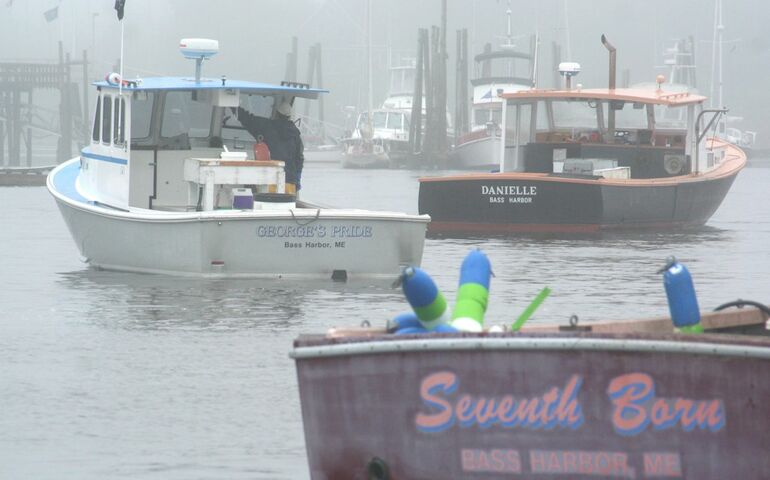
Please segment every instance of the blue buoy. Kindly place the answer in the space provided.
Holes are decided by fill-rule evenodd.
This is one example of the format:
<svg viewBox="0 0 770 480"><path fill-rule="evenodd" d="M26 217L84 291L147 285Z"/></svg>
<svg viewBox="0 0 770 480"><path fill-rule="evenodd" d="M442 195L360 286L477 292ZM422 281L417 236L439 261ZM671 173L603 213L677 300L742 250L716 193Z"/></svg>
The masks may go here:
<svg viewBox="0 0 770 480"><path fill-rule="evenodd" d="M407 327L399 329L394 333L397 335L414 334L418 334L429 333L430 331L425 328L421 326L417 326L415 327Z"/></svg>
<svg viewBox="0 0 770 480"><path fill-rule="evenodd" d="M387 332L395 332L404 328L419 327L423 328L421 323L415 312L405 312L398 315L391 319L387 323Z"/></svg>
<svg viewBox="0 0 770 480"><path fill-rule="evenodd" d="M424 329L432 330L441 324L448 324L451 318L445 298L431 277L423 270L417 267L407 267L399 278L405 296Z"/></svg>
<svg viewBox="0 0 770 480"><path fill-rule="evenodd" d="M663 273L664 284L672 322L677 330L684 333L702 333L703 329L700 323L700 312L692 278L687 268L673 257L669 257L665 267L657 273Z"/></svg>

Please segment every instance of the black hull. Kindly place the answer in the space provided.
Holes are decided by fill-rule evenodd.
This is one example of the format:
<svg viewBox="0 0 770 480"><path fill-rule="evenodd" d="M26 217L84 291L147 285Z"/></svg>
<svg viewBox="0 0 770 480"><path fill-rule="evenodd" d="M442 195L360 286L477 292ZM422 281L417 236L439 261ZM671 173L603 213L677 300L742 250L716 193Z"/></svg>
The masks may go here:
<svg viewBox="0 0 770 480"><path fill-rule="evenodd" d="M430 234L498 234L524 232L593 232L609 229L646 229L697 226L702 225L712 216L721 203L737 175L737 171L731 175L713 178L695 179L683 176L681 181L670 179L660 182L628 183L550 175L499 174L428 179L421 179L419 195L419 213L431 215Z"/></svg>

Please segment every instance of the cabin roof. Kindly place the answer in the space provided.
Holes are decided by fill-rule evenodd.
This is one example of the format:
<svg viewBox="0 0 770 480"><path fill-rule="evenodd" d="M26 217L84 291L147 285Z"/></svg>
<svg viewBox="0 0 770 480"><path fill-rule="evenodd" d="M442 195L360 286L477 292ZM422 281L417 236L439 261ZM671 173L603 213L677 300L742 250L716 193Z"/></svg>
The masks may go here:
<svg viewBox="0 0 770 480"><path fill-rule="evenodd" d="M614 90L606 89L545 90L539 89L523 90L515 92L503 93L501 97L512 100L551 99L598 100L616 100L630 102L672 106L678 106L705 102L706 97L688 92L679 92L654 89L632 88L619 88Z"/></svg>
<svg viewBox="0 0 770 480"><path fill-rule="evenodd" d="M532 60L533 56L531 54L513 50L500 50L494 51L485 52L478 54L474 57L475 62L479 63L487 60L502 59L515 59Z"/></svg>
<svg viewBox="0 0 770 480"><path fill-rule="evenodd" d="M271 95L282 95L316 99L322 93L328 93L328 90L289 85L278 85L255 82L227 79L223 85L222 79L202 78L198 84L193 77L149 77L147 78L137 79L135 84L124 85L123 90L133 91L182 90L231 90L236 89L243 93ZM103 80L92 84L100 88L119 89L118 85L113 84ZM131 83L135 80L125 80Z"/></svg>

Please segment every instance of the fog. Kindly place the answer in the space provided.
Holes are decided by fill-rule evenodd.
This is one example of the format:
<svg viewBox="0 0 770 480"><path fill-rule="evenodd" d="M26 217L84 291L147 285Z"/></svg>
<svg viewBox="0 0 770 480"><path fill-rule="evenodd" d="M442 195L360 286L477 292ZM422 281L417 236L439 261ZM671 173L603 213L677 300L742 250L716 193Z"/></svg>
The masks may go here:
<svg viewBox="0 0 770 480"><path fill-rule="evenodd" d="M318 42L323 46L323 86L331 91L326 98L326 118L340 123L345 105L364 107L366 95L366 2L359 0L164 0L127 0L125 8L125 77L191 74L195 66L179 54L178 41L186 37L214 38L220 41L220 54L204 65L204 76L275 82L282 81L293 36L299 39L299 81L305 81L309 46ZM655 75L664 73L662 52L677 38L695 37L699 92L709 96L711 88L715 0L541 0L530 2L512 1L514 37L520 37L524 49L532 33L540 35L539 86L553 87L552 43L561 44L562 60L579 61L583 70L577 81L587 87L607 85L607 53L598 39L604 33L618 49L618 79L627 68L631 83L654 81ZM86 49L91 62L89 76L98 79L114 69L120 55L120 30L112 0L2 0L0 7L0 61L56 61L59 41L74 59ZM770 121L770 94L764 86L770 73L770 37L764 20L770 8L758 0L724 1L724 102L732 114L744 118L740 128L758 131L758 144L767 146L770 134L765 127ZM388 67L415 57L418 28L441 24L441 0L372 0L373 99L376 105L386 96ZM454 98L455 31L468 28L471 56L480 52L485 43L500 44L506 29L506 0L448 0L447 25L449 99ZM57 18L48 20L43 13L58 7Z"/></svg>

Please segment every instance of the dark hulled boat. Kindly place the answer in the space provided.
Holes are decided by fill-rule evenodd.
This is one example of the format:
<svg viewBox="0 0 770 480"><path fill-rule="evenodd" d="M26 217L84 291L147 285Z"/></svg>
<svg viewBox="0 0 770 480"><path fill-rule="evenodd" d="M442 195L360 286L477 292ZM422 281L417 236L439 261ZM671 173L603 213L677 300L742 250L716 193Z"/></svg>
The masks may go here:
<svg viewBox="0 0 770 480"><path fill-rule="evenodd" d="M763 478L770 469L770 458L763 451L770 437L770 384L764 380L770 363L770 339L765 323L769 317L759 309L748 308L702 315L705 335L675 334L669 318L596 324L566 329L547 325L519 333L392 335L374 329L332 330L327 335L303 336L295 341L292 356L296 362L310 472L313 480L379 479L546 478Z"/></svg>
<svg viewBox="0 0 770 480"><path fill-rule="evenodd" d="M585 232L614 229L698 226L704 224L720 205L736 176L746 163L746 156L737 146L705 136L720 111L703 109L704 97L694 94L653 89L576 89L560 90L528 90L501 94L504 104L502 137L497 159L501 168L499 173L420 178L419 212L431 215L430 234L489 234L519 232Z"/></svg>

